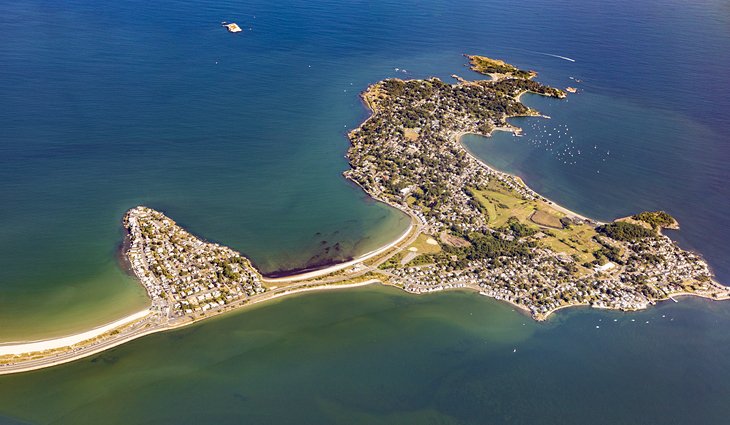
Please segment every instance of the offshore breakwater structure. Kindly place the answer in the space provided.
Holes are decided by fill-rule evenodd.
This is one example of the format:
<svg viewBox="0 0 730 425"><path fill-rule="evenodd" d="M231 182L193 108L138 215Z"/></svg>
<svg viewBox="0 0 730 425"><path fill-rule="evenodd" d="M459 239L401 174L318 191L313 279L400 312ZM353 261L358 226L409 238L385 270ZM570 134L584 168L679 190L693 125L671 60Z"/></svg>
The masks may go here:
<svg viewBox="0 0 730 425"><path fill-rule="evenodd" d="M467 56L474 71L490 76L491 80L469 81L460 78L452 85L435 78L423 80L389 79L373 84L361 94L372 115L348 136L352 145L347 153L351 168L344 174L372 197L410 215L411 227L394 242L349 262L293 276L269 279L261 275L249 260L233 249L193 236L160 211L141 206L129 210L122 220L128 235L124 256L151 299L150 308L114 323L76 335L52 340L0 345L0 374L38 369L88 356L151 333L172 329L248 305L299 292L353 287L378 282L416 294L452 289L471 290L513 304L539 321L563 307L578 306L636 311L673 296L694 295L714 299L728 299L728 288L714 281L708 265L698 254L684 250L661 232L662 228L678 228L677 222L665 212L647 212L602 224L566 209L532 191L517 177L493 170L466 151L459 139L467 133L489 136L493 131L521 132L506 121L509 117L541 115L520 102L520 97L527 92L561 99L566 92L534 82L537 72L519 69L502 61L479 56Z"/></svg>

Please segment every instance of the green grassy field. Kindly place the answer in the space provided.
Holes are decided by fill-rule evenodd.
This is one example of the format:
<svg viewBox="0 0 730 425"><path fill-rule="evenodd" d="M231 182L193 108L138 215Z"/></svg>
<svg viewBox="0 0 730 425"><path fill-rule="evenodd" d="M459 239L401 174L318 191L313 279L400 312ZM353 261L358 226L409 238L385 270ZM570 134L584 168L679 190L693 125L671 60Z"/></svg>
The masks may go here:
<svg viewBox="0 0 730 425"><path fill-rule="evenodd" d="M488 218L488 222L491 227L501 227L507 224L510 217L515 217L521 222L529 224L529 218L538 208L538 201L523 200L516 192L502 186L499 182L491 181L486 189L481 191L470 189L471 193L480 204L485 207Z"/></svg>
<svg viewBox="0 0 730 425"><path fill-rule="evenodd" d="M557 229L562 229L563 227L559 216L540 210L536 210L530 217L530 221L531 221L541 226L554 228Z"/></svg>
<svg viewBox="0 0 730 425"><path fill-rule="evenodd" d="M420 254L432 254L440 252L441 248L435 238L429 235L421 234L414 242L406 248L407 251L417 252ZM431 240L436 243L428 243L428 240ZM412 248L416 248L416 251L413 251Z"/></svg>
<svg viewBox="0 0 730 425"><path fill-rule="evenodd" d="M546 236L539 239L539 243L556 251L578 258L578 263L589 262L594 260L593 252L601 247L592 239L597 233L591 226L583 224L563 228L560 219L566 216L543 201L525 200L519 194L496 181L491 181L485 190L470 189L470 192L479 203L483 206L483 210L487 216L489 226L495 228L505 226L511 217L515 217L522 223L530 227L543 232Z"/></svg>
<svg viewBox="0 0 730 425"><path fill-rule="evenodd" d="M549 236L541 240L541 242L552 249L557 252L563 252L571 256L575 255L579 258L578 262L581 264L585 262L592 262L595 258L592 253L601 247L592 239L597 233L591 226L583 224L578 226L574 225L567 229L551 229L548 231L556 236Z"/></svg>

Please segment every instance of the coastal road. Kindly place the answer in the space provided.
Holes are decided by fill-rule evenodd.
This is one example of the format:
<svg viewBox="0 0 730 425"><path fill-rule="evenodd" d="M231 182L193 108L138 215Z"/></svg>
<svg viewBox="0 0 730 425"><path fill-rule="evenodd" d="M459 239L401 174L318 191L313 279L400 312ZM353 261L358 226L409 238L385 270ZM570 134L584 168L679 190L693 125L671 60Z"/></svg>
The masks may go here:
<svg viewBox="0 0 730 425"><path fill-rule="evenodd" d="M166 328L166 326L162 326L152 317L148 317L136 323L126 331L110 338L106 338L99 341L72 350L64 351L58 353L50 356L26 361L22 361L18 363L0 364L0 375L14 373L39 369L58 365L83 358L109 349L145 335L151 333L157 332Z"/></svg>
<svg viewBox="0 0 730 425"><path fill-rule="evenodd" d="M374 256L377 260L372 265L364 267L357 271L334 276L327 278L313 278L296 281L267 291L258 295L232 303L219 310L209 311L206 315L188 316L176 320L166 317L162 323L156 315L146 317L135 323L118 334L109 336L89 344L41 358L0 365L0 375L35 370L70 362L93 355L146 335L183 326L202 319L219 315L246 305L260 303L281 296L311 288L324 289L340 282L360 277L372 272L387 276L378 267L394 255L413 243L423 231L424 225L417 216L409 214L414 222L409 235L385 251ZM374 257L369 257L353 263L351 267L355 267Z"/></svg>

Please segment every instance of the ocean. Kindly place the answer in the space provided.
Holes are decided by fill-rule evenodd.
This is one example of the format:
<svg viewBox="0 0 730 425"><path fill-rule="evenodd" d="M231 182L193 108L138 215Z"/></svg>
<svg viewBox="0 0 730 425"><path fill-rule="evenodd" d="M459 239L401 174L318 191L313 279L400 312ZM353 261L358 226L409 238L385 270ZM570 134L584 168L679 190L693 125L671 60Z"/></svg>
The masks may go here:
<svg viewBox="0 0 730 425"><path fill-rule="evenodd" d="M464 137L464 144L488 164L519 175L536 191L579 213L605 220L659 208L677 217L682 228L670 235L686 248L703 254L722 283L730 284L730 185L730 95L730 7L721 0L652 2L538 1L523 5L505 1L283 1L43 2L0 2L0 342L58 336L117 319L146 305L144 290L118 265L122 213L140 203L161 210L199 237L227 244L245 254L265 273L275 274L343 260L366 252L397 237L409 223L402 214L372 200L340 175L346 170L347 132L368 116L357 93L381 78L480 77L466 69L463 53L484 54L536 71L543 83L579 89L564 102L526 95L524 102L551 117L512 120L525 129L525 136ZM684 299L632 315L581 309L562 311L545 323L535 323L507 306L476 295L455 293L417 297L375 287L328 294L309 294L221 317L183 330L148 337L70 365L0 379L0 423L202 423L384 423L724 423L728 410L730 304ZM229 35L219 22L237 21L245 32Z"/></svg>

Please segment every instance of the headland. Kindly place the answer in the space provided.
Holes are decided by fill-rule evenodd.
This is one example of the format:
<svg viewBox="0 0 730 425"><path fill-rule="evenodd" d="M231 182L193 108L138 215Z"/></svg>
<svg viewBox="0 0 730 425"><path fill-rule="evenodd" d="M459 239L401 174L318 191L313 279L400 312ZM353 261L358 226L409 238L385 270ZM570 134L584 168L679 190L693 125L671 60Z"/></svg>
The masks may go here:
<svg viewBox="0 0 730 425"><path fill-rule="evenodd" d="M129 236L125 254L132 270L152 300L149 309L125 320L71 337L26 343L0 345L0 375L47 367L81 358L151 333L177 328L235 309L299 292L345 288L379 282L416 294L452 289L471 290L512 304L542 321L559 309L576 306L626 310L638 310L675 295L691 295L720 300L730 297L729 289L715 281L707 264L698 254L684 250L660 231L678 226L674 218L663 212L645 212L604 224L567 210L533 191L520 178L494 170L468 152L460 143L461 135L470 133L490 136L494 130L521 132L506 121L509 117L541 115L520 102L520 96L528 92L562 99L566 92L535 82L536 72L521 70L504 62L480 56L467 56L474 71L491 76L490 80L468 81L459 77L454 85L435 78L420 80L387 79L371 85L361 95L372 115L348 135L351 145L347 155L351 168L343 174L373 198L409 214L413 224L396 241L354 260L320 270L279 278L264 278L241 253L190 234L163 213L140 205L128 211L122 221Z"/></svg>

